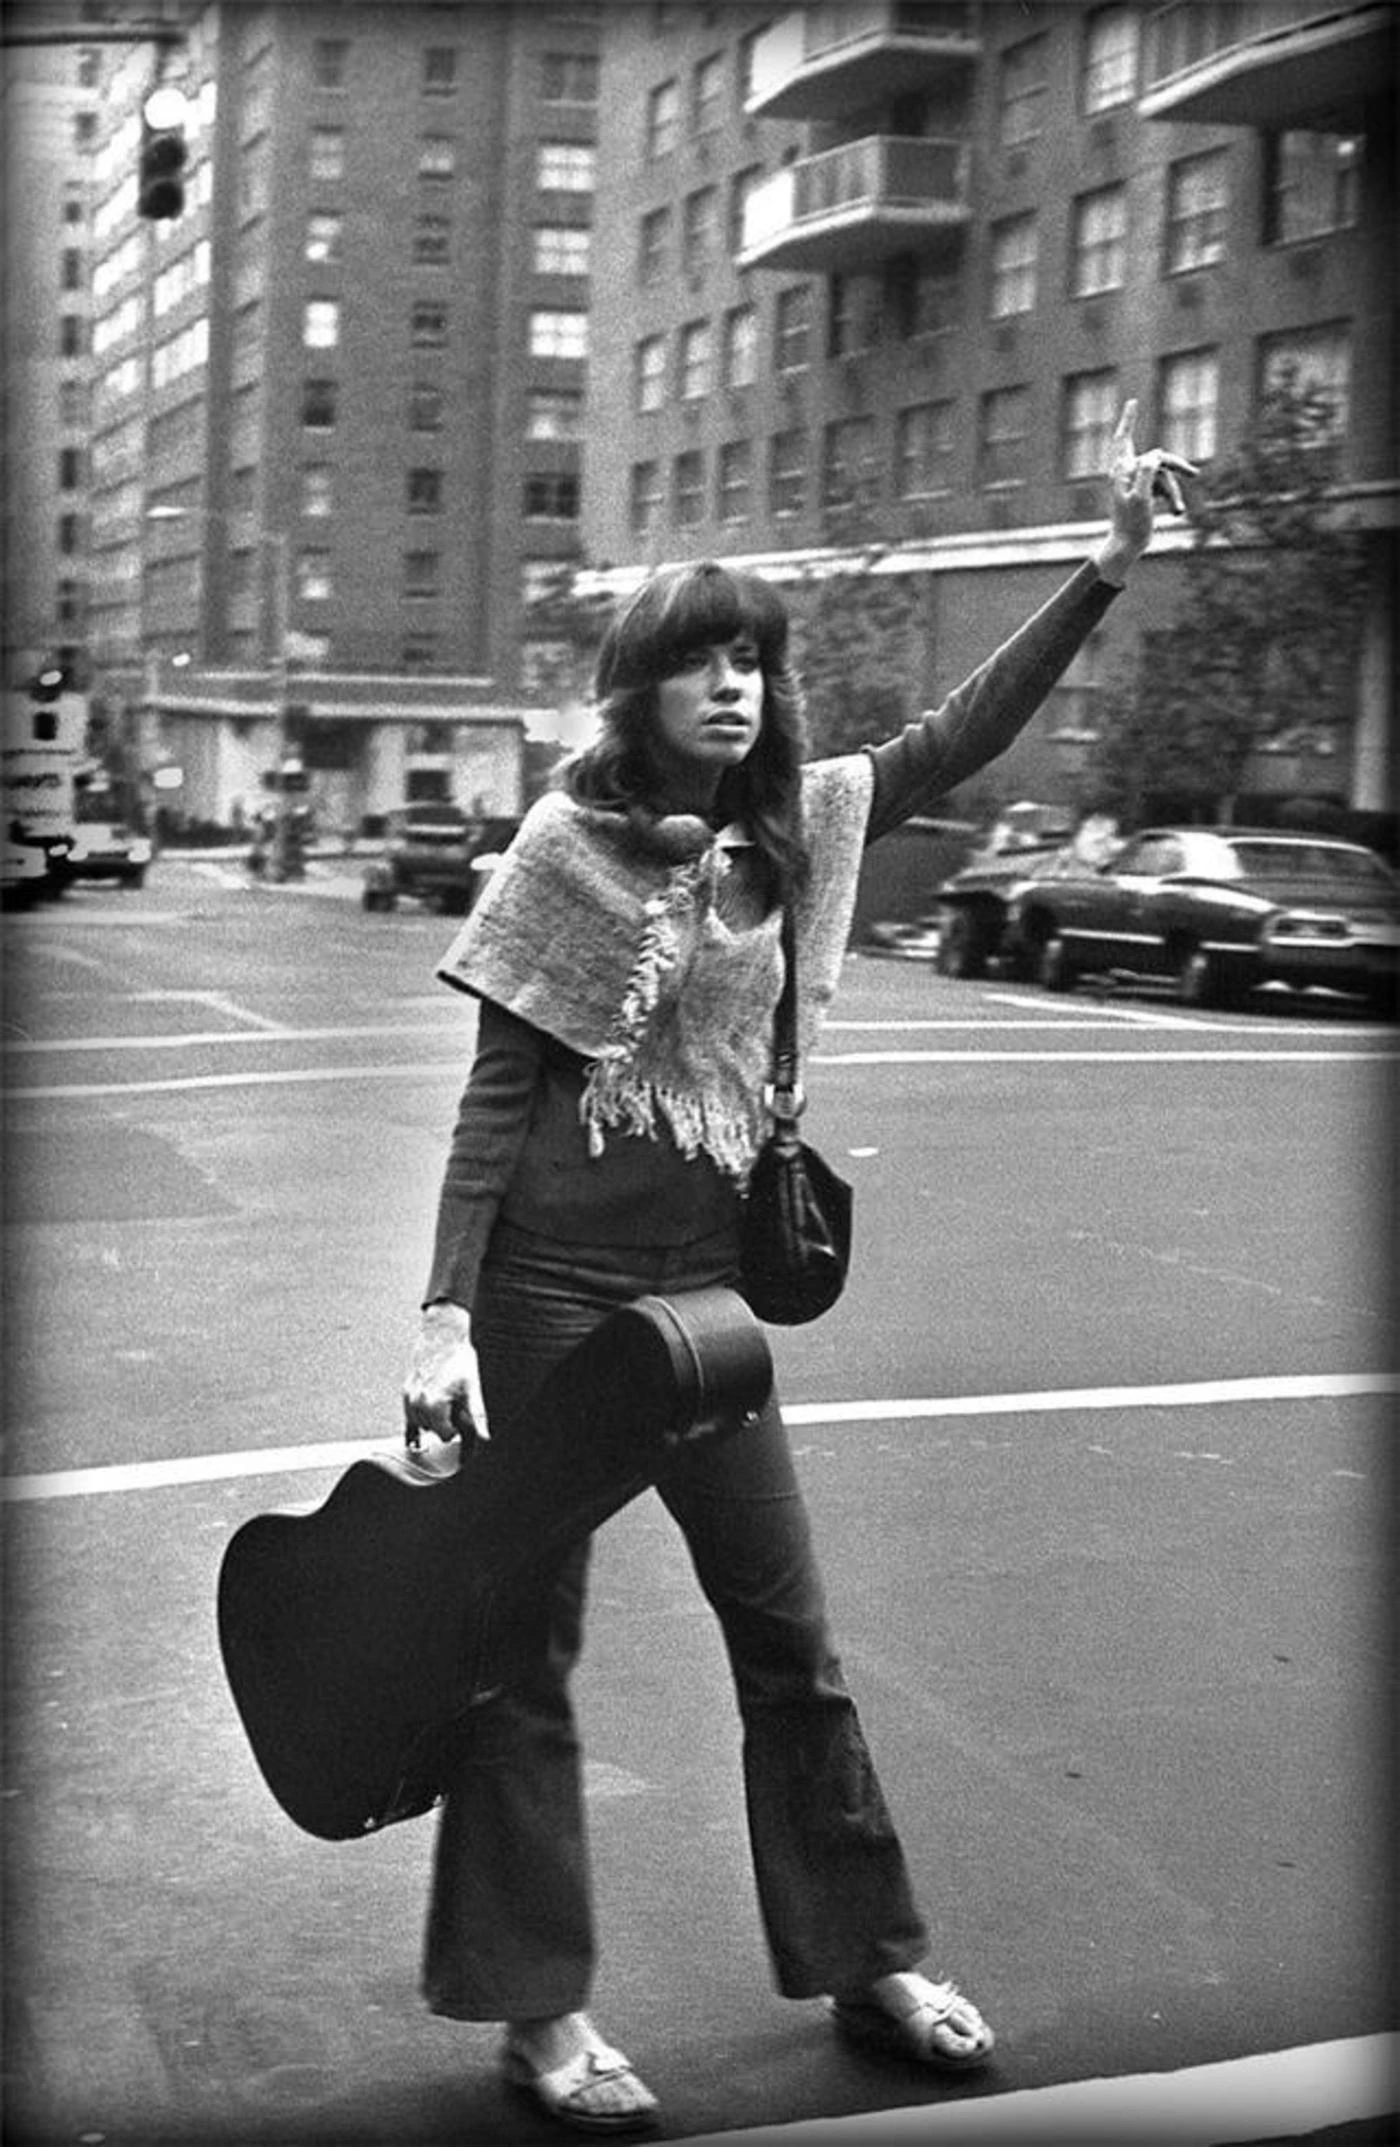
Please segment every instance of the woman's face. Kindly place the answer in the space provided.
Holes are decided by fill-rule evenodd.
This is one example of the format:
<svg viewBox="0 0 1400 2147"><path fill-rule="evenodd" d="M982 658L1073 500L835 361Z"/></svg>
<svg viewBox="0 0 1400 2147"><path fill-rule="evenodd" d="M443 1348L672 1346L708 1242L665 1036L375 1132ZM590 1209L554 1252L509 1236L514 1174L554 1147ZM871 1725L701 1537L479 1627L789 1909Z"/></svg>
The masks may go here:
<svg viewBox="0 0 1400 2147"><path fill-rule="evenodd" d="M724 772L744 762L760 735L764 684L757 644L745 635L732 640L698 645L685 653L657 686L654 717L648 739L650 754L665 787L680 803L709 802Z"/></svg>

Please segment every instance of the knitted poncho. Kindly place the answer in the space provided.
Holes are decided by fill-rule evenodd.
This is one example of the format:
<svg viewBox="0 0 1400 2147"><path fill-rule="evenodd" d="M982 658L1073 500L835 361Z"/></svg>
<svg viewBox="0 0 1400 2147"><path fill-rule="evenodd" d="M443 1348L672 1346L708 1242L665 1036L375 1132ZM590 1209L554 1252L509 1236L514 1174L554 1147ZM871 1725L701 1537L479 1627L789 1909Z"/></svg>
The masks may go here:
<svg viewBox="0 0 1400 2147"><path fill-rule="evenodd" d="M581 1056L588 1067L580 1107L593 1155L600 1155L608 1132L655 1135L662 1120L685 1156L704 1150L727 1173L743 1183L767 1129L762 1090L769 1073L773 1017L782 981L779 912L763 914L742 860L747 841L739 828L699 837L692 854L676 861L642 846L626 818L550 793L534 805L437 972L445 982L495 1002ZM796 906L800 1041L806 1049L836 988L849 931L873 787L871 764L864 754L810 764L803 772L803 821L813 872Z"/></svg>

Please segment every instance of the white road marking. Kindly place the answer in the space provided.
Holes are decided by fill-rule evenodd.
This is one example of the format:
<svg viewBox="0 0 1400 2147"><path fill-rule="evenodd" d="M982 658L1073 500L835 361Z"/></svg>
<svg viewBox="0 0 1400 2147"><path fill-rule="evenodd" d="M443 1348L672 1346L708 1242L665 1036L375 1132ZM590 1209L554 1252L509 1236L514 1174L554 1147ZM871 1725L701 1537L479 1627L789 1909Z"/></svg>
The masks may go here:
<svg viewBox="0 0 1400 2147"><path fill-rule="evenodd" d="M783 1415L790 1427L979 1417L1362 1398L1400 1394L1400 1374L1299 1375L949 1397L784 1404ZM391 1437L373 1440L333 1441L23 1475L0 1480L0 1502L15 1503L178 1487L191 1484L346 1467L358 1460L401 1448Z"/></svg>
<svg viewBox="0 0 1400 2147"><path fill-rule="evenodd" d="M1392 1049L1291 1050L1277 1047L1258 1049L1155 1049L1150 1046L1129 1050L961 1050L834 1052L813 1054L813 1064L836 1066L873 1066L1024 1064L1142 1065L1219 1063L1259 1065L1284 1064L1358 1064L1393 1063L1400 1055L1400 1042ZM7 1089L10 1101L72 1099L257 1086L299 1085L332 1082L434 1077L463 1069L461 1053L435 1062L407 1062L190 1075L148 1080L43 1084ZM254 1040L280 1042L276 1035Z"/></svg>
<svg viewBox="0 0 1400 2147"><path fill-rule="evenodd" d="M874 1065L1016 1063L1066 1063L1149 1064L1213 1062L1262 1064L1279 1063L1348 1063L1391 1062L1400 1056L1400 1039L1392 1049L1297 1050L1271 1046L1255 1050L1230 1048L1156 1049L1149 1046L1130 1050L951 1050L815 1053L813 1063Z"/></svg>
<svg viewBox="0 0 1400 2147"><path fill-rule="evenodd" d="M192 1047L280 1043L314 1043L362 1038L374 1040L408 1035L452 1037L463 1031L462 1017L448 1008L444 1019L436 1022L398 1023L306 1029L284 1027L276 1021L231 1007L226 1010L244 1020L262 1024L256 1029L193 1032L147 1036L120 1036L5 1042L0 1047L7 1055L65 1054L110 1051L155 1051Z"/></svg>
<svg viewBox="0 0 1400 2147"><path fill-rule="evenodd" d="M947 2141L958 2147L1018 2147L1018 2143L1079 2143L1079 2147L1120 2147L1123 2142L1150 2140L1154 2147L1228 2147L1228 2143L1297 2137L1329 2127L1387 2116L1396 2110L1395 2072L1400 2036L1381 2034L1265 2053L1173 2071L1077 2081L878 2112L877 2131L881 2143ZM673 2147L855 2147L871 2139L871 2112L841 2118L783 2124L678 2138Z"/></svg>
<svg viewBox="0 0 1400 2147"><path fill-rule="evenodd" d="M137 992L129 995L132 1004L157 1002L162 1003L179 1002L200 1004L260 1031L277 1030L281 1026L274 1018L263 1015L232 1000L223 992L206 989L160 989Z"/></svg>
<svg viewBox="0 0 1400 2147"><path fill-rule="evenodd" d="M1137 1007L1104 1002L1096 1007L1096 1016L1105 1022L1120 1021L1156 1027L1199 1029L1213 1029L1217 1024L1203 1018L1180 1013L1164 1013ZM983 993L984 1003L1040 1010L1044 1018L1044 1001L1007 993Z"/></svg>

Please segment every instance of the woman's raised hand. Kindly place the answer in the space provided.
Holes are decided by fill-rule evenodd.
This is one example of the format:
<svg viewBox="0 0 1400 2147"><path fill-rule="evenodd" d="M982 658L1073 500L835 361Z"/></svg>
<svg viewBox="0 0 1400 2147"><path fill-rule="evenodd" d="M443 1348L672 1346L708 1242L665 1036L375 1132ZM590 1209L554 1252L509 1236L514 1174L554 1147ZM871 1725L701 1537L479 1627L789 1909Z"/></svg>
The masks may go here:
<svg viewBox="0 0 1400 2147"><path fill-rule="evenodd" d="M1174 514L1185 513L1185 503L1178 477L1199 475L1195 465L1158 447L1138 453L1132 438L1139 408L1135 399L1129 399L1123 406L1112 437L1109 464L1111 531L1096 560L1102 577L1121 584L1134 561L1148 548L1154 525L1156 500L1161 499Z"/></svg>
<svg viewBox="0 0 1400 2147"><path fill-rule="evenodd" d="M471 1338L469 1313L457 1304L442 1299L425 1306L413 1344L402 1396L407 1432L433 1431L440 1439L489 1437L476 1352Z"/></svg>

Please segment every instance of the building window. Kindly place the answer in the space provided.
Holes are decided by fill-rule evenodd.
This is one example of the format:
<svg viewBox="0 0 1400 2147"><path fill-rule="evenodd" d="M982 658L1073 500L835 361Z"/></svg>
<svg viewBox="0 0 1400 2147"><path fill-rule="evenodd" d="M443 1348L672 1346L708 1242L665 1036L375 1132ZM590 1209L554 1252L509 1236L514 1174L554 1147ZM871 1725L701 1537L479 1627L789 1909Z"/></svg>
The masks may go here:
<svg viewBox="0 0 1400 2147"><path fill-rule="evenodd" d="M1348 429L1350 396L1351 346L1350 330L1345 324L1337 323L1264 337L1259 344L1259 391L1261 396L1288 386L1294 393L1322 398L1330 405L1331 422L1327 428L1327 437L1334 440L1344 437Z"/></svg>
<svg viewBox="0 0 1400 2147"><path fill-rule="evenodd" d="M593 193L596 183L596 151L592 145L570 142L543 142L537 146L536 183L539 191Z"/></svg>
<svg viewBox="0 0 1400 2147"><path fill-rule="evenodd" d="M1110 445L1118 410L1117 375L1111 368L1072 376L1066 381L1062 409L1061 467L1064 478L1073 481L1101 478L1108 470Z"/></svg>
<svg viewBox="0 0 1400 2147"><path fill-rule="evenodd" d="M448 341L448 308L443 302L423 300L414 303L411 314L410 339L414 347L445 347Z"/></svg>
<svg viewBox="0 0 1400 2147"><path fill-rule="evenodd" d="M633 534L644 535L657 528L661 518L663 497L660 467L655 461L632 465L629 504L630 527Z"/></svg>
<svg viewBox="0 0 1400 2147"><path fill-rule="evenodd" d="M308 349L331 349L338 346L340 339L340 303L335 299L313 298L304 303L302 345Z"/></svg>
<svg viewBox="0 0 1400 2147"><path fill-rule="evenodd" d="M960 318L961 294L959 278L940 267L921 262L911 255L898 255L889 260L885 273L886 303L892 324L902 338L944 332L955 326Z"/></svg>
<svg viewBox="0 0 1400 2147"><path fill-rule="evenodd" d="M84 254L82 248L70 247L62 249L62 263L61 288L67 292L80 290L83 286L83 274Z"/></svg>
<svg viewBox="0 0 1400 2147"><path fill-rule="evenodd" d="M1106 672L1106 642L1103 634L1096 631L1082 644L1046 700L1048 736L1066 743L1089 743L1102 733Z"/></svg>
<svg viewBox="0 0 1400 2147"><path fill-rule="evenodd" d="M1088 297L1123 286L1126 269L1127 237L1127 196L1125 187L1116 184L1079 197L1073 205L1071 231L1070 291L1073 297Z"/></svg>
<svg viewBox="0 0 1400 2147"><path fill-rule="evenodd" d="M1215 350L1199 350L1171 355L1162 361L1159 384L1159 437L1162 448L1197 463L1209 460L1216 453L1219 394L1219 359Z"/></svg>
<svg viewBox="0 0 1400 2147"><path fill-rule="evenodd" d="M333 474L330 466L323 464L303 466L300 475L300 514L308 518L323 518L331 514L333 507Z"/></svg>
<svg viewBox="0 0 1400 2147"><path fill-rule="evenodd" d="M439 660L437 637L432 635L416 635L407 638L402 642L400 652L401 667L406 671L426 671L436 668Z"/></svg>
<svg viewBox="0 0 1400 2147"><path fill-rule="evenodd" d="M1266 139L1265 242L1272 245L1288 244L1355 227L1359 219L1361 171L1365 137L1359 134L1286 131Z"/></svg>
<svg viewBox="0 0 1400 2147"><path fill-rule="evenodd" d="M822 505L828 509L850 506L869 492L874 466L875 422L867 416L830 422L824 432L822 480Z"/></svg>
<svg viewBox="0 0 1400 2147"><path fill-rule="evenodd" d="M710 391L712 342L709 320L686 323L680 331L680 395L682 402L702 399Z"/></svg>
<svg viewBox="0 0 1400 2147"><path fill-rule="evenodd" d="M982 395L979 416L978 457L978 482L981 487L991 489L1021 483L1025 478L1029 443L1030 397L1028 388L1015 386Z"/></svg>
<svg viewBox="0 0 1400 2147"><path fill-rule="evenodd" d="M443 472L438 467L414 467L406 471L406 511L412 515L436 515L443 510Z"/></svg>
<svg viewBox="0 0 1400 2147"><path fill-rule="evenodd" d="M692 121L694 136L699 137L718 131L722 125L724 113L725 61L722 53L703 58L695 67L693 79Z"/></svg>
<svg viewBox="0 0 1400 2147"><path fill-rule="evenodd" d="M775 312L775 356L777 369L781 372L803 370L808 366L811 310L810 285L803 284L789 287L778 294Z"/></svg>
<svg viewBox="0 0 1400 2147"><path fill-rule="evenodd" d="M643 286L654 284L664 277L669 242L671 213L670 208L663 206L645 214L640 221L638 252L638 283Z"/></svg>
<svg viewBox="0 0 1400 2147"><path fill-rule="evenodd" d="M696 526L704 520L704 458L700 450L688 450L676 456L673 473L673 505L675 525L683 528Z"/></svg>
<svg viewBox="0 0 1400 2147"><path fill-rule="evenodd" d="M1095 9L1088 18L1085 33L1082 86L1082 111L1088 117L1134 100L1137 83L1137 24L1134 10L1126 5L1112 5Z"/></svg>
<svg viewBox="0 0 1400 2147"><path fill-rule="evenodd" d="M588 348L588 314L582 311L538 310L530 313L529 350L531 356L579 360L586 359Z"/></svg>
<svg viewBox="0 0 1400 2147"><path fill-rule="evenodd" d="M756 378L757 356L757 312L751 304L731 309L724 320L722 365L724 386L733 389L752 385Z"/></svg>
<svg viewBox="0 0 1400 2147"><path fill-rule="evenodd" d="M590 233L587 229L559 226L536 226L533 231L533 267L537 274L577 277L587 277L590 267Z"/></svg>
<svg viewBox="0 0 1400 2147"><path fill-rule="evenodd" d="M444 266L450 264L452 219L445 215L421 211L415 218L412 253L414 264L429 266Z"/></svg>
<svg viewBox="0 0 1400 2147"><path fill-rule="evenodd" d="M409 387L408 428L415 432L437 432L443 428L445 409L445 395L443 390L435 384L417 383Z"/></svg>
<svg viewBox="0 0 1400 2147"><path fill-rule="evenodd" d="M345 176L345 132L338 128L312 128L309 145L309 177L315 183L339 181Z"/></svg>
<svg viewBox="0 0 1400 2147"><path fill-rule="evenodd" d="M596 106L598 99L599 65L596 55L585 53L547 53L540 56L540 99L542 103Z"/></svg>
<svg viewBox="0 0 1400 2147"><path fill-rule="evenodd" d="M752 503L752 443L747 439L721 444L718 458L718 518L721 523L730 524L746 521L750 518Z"/></svg>
<svg viewBox="0 0 1400 2147"><path fill-rule="evenodd" d="M680 101L677 82L669 80L653 88L648 95L646 110L646 153L649 159L657 159L676 149L679 136Z"/></svg>
<svg viewBox="0 0 1400 2147"><path fill-rule="evenodd" d="M728 253L736 257L743 250L747 204L755 189L763 182L765 175L761 166L744 168L730 178L726 228Z"/></svg>
<svg viewBox="0 0 1400 2147"><path fill-rule="evenodd" d="M577 474L556 472L526 476L523 494L523 512L526 520L577 521L579 510L579 480Z"/></svg>
<svg viewBox="0 0 1400 2147"><path fill-rule="evenodd" d="M643 340L636 346L634 364L635 402L638 413L643 414L662 409L665 399L666 361L666 340L664 336L654 336Z"/></svg>
<svg viewBox="0 0 1400 2147"><path fill-rule="evenodd" d="M703 274L714 260L718 236L716 189L712 186L697 190L686 197L683 208L682 266L685 273L693 277Z"/></svg>
<svg viewBox="0 0 1400 2147"><path fill-rule="evenodd" d="M296 594L299 599L311 601L326 601L332 596L331 565L330 551L319 549L305 549L298 552L296 559Z"/></svg>
<svg viewBox="0 0 1400 2147"><path fill-rule="evenodd" d="M426 47L422 55L422 90L425 95L441 96L454 94L458 86L458 52L456 47Z"/></svg>
<svg viewBox="0 0 1400 2147"><path fill-rule="evenodd" d="M1038 239L1036 219L1031 213L1002 220L992 227L990 243L990 275L989 314L993 320L1032 312L1036 301Z"/></svg>
<svg viewBox="0 0 1400 2147"><path fill-rule="evenodd" d="M1003 147L1013 147L1036 137L1042 132L1048 98L1048 38L1042 33L1005 50L1002 55L1000 77L1000 137Z"/></svg>
<svg viewBox="0 0 1400 2147"><path fill-rule="evenodd" d="M343 232L343 217L337 212L312 211L308 216L303 256L310 262L320 265L334 265L340 263Z"/></svg>
<svg viewBox="0 0 1400 2147"><path fill-rule="evenodd" d="M1195 269L1219 261L1224 256L1228 197L1227 155L1225 151L1213 151L1181 161L1169 167L1167 200L1166 267L1172 272Z"/></svg>
<svg viewBox="0 0 1400 2147"><path fill-rule="evenodd" d="M532 440L577 440L583 437L583 396L578 391L534 389L527 396L525 437Z"/></svg>
<svg viewBox="0 0 1400 2147"><path fill-rule="evenodd" d="M434 181L449 180L454 176L456 165L456 145L452 137L426 136L419 141L418 170L420 178Z"/></svg>
<svg viewBox="0 0 1400 2147"><path fill-rule="evenodd" d="M304 380L302 391L302 424L308 429L323 430L335 427L337 411L337 384L332 380L319 378Z"/></svg>
<svg viewBox="0 0 1400 2147"><path fill-rule="evenodd" d="M895 487L898 498L909 500L944 494L950 490L954 437L954 403L949 400L909 406L897 413L895 443Z"/></svg>
<svg viewBox="0 0 1400 2147"><path fill-rule="evenodd" d="M58 462L58 483L61 490L70 491L78 489L82 483L83 456L81 448L65 446L59 449Z"/></svg>
<svg viewBox="0 0 1400 2147"><path fill-rule="evenodd" d="M403 594L407 597L418 598L438 595L441 585L441 554L434 550L410 550L403 554Z"/></svg>
<svg viewBox="0 0 1400 2147"><path fill-rule="evenodd" d="M869 347L872 340L872 309L868 301L868 285L863 277L836 273L830 278L828 324L828 355L834 357L847 356Z"/></svg>
<svg viewBox="0 0 1400 2147"><path fill-rule="evenodd" d="M768 498L769 512L776 517L792 516L801 513L805 505L807 483L808 445L805 427L785 430L774 435L770 441Z"/></svg>
<svg viewBox="0 0 1400 2147"><path fill-rule="evenodd" d="M312 72L314 86L319 89L342 90L347 87L350 46L348 40L314 40L312 48Z"/></svg>

